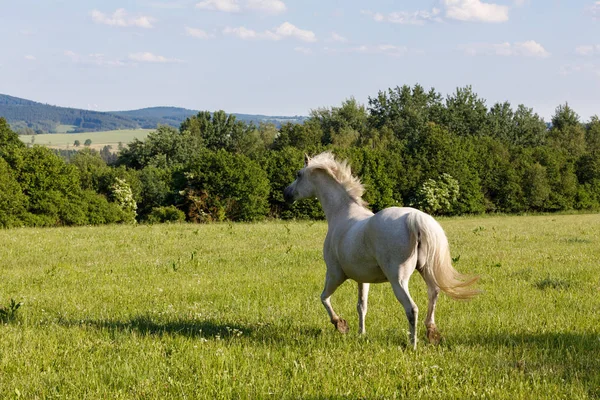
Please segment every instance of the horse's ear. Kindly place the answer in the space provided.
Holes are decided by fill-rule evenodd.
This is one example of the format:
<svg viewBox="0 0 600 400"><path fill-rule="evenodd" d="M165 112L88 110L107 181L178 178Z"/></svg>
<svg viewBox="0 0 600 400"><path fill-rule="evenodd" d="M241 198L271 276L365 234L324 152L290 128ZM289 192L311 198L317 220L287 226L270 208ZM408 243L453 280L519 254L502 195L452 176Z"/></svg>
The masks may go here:
<svg viewBox="0 0 600 400"><path fill-rule="evenodd" d="M306 153L304 156L304 165L305 167L308 166L309 160L310 162L310 158Z"/></svg>

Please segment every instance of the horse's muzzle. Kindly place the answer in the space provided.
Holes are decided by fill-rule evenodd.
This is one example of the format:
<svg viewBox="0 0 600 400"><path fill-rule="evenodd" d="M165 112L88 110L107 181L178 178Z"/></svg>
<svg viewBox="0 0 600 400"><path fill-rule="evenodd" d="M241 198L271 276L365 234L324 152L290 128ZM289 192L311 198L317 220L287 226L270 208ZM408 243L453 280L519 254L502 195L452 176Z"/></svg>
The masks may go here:
<svg viewBox="0 0 600 400"><path fill-rule="evenodd" d="M290 186L283 190L285 191L283 192L284 196L284 200L288 203L292 203L294 200L293 192L293 188Z"/></svg>

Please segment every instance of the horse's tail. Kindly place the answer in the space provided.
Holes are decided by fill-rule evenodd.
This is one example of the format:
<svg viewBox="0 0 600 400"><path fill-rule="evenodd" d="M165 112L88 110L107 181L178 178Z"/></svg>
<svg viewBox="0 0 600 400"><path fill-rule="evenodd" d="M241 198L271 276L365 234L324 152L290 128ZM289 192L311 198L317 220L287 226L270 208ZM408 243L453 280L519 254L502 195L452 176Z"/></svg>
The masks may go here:
<svg viewBox="0 0 600 400"><path fill-rule="evenodd" d="M417 210L408 214L407 219L407 224L411 233L419 244L419 261L422 268L426 269L430 272L438 287L449 296L455 299L469 299L480 293L480 290L468 288L480 278L477 276L468 276L461 274L453 268L448 241L443 229L435 219L429 215Z"/></svg>

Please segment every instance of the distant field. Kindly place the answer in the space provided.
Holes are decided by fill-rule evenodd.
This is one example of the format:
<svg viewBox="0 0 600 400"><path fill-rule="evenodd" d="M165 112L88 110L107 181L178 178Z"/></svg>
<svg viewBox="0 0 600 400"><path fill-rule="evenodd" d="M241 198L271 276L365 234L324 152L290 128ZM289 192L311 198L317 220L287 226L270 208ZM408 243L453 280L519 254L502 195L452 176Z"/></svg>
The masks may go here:
<svg viewBox="0 0 600 400"><path fill-rule="evenodd" d="M57 134L58 133L67 133L70 131L71 131L76 128L74 125L58 125L55 129Z"/></svg>
<svg viewBox="0 0 600 400"><path fill-rule="evenodd" d="M120 141L125 145L132 141L135 138L143 140L147 137L148 133L154 131L153 129L137 129L135 130L119 130L96 132L78 133L66 134L68 133L47 134L33 135L35 139L34 143L38 145L44 145L52 148L69 149L75 148L73 144L75 140L79 140L82 148L84 143L88 139L92 139L92 148L97 149L109 145L116 149ZM31 143L32 135L21 135L20 138L24 143Z"/></svg>
<svg viewBox="0 0 600 400"><path fill-rule="evenodd" d="M356 283L346 282L331 298L336 311L349 322L352 331L344 337L333 329L319 298L326 273L321 250L327 227L325 222L267 222L252 224L179 224L0 230L0 307L7 306L10 298L24 302L14 321L0 322L0 399L420 399L599 399L600 389L600 214L574 215L463 217L440 220L449 237L457 270L480 275L481 296L469 302L453 301L443 294L439 301L435 320L446 340L438 346L425 344L423 322L427 308L425 284L417 272L411 279L411 292L420 309L418 351L409 348L406 319L388 284L372 285L365 338L357 336Z"/></svg>

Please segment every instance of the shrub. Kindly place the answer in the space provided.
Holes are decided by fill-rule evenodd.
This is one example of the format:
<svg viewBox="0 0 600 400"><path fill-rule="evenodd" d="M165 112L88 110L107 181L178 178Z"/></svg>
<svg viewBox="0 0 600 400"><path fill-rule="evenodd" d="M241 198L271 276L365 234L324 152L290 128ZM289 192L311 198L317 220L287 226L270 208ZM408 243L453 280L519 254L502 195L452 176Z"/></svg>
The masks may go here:
<svg viewBox="0 0 600 400"><path fill-rule="evenodd" d="M25 206L27 198L23 194L20 185L13 176L13 173L8 164L4 159L0 158L0 227L9 227L21 225L21 218L25 212Z"/></svg>
<svg viewBox="0 0 600 400"><path fill-rule="evenodd" d="M178 222L185 222L185 213L174 206L168 206L164 207L154 207L148 216L147 222L152 223Z"/></svg>
<svg viewBox="0 0 600 400"><path fill-rule="evenodd" d="M189 166L179 179L180 191L184 198L183 203L189 219L198 222L227 219L235 221L249 221L262 219L268 213L268 204L269 184L266 174L256 162L243 155L229 153L224 150L214 151L203 151Z"/></svg>
<svg viewBox="0 0 600 400"><path fill-rule="evenodd" d="M112 191L112 196L116 204L120 207L124 214L123 222L130 223L135 223L136 219L137 213L136 214L137 206L136 201L134 200L132 191L130 186L124 179L116 178L114 183L111 187Z"/></svg>
<svg viewBox="0 0 600 400"><path fill-rule="evenodd" d="M458 182L450 175L445 173L437 180L429 179L423 183L417 192L415 206L428 213L439 214L448 214L452 212L454 203L457 201L460 191Z"/></svg>

